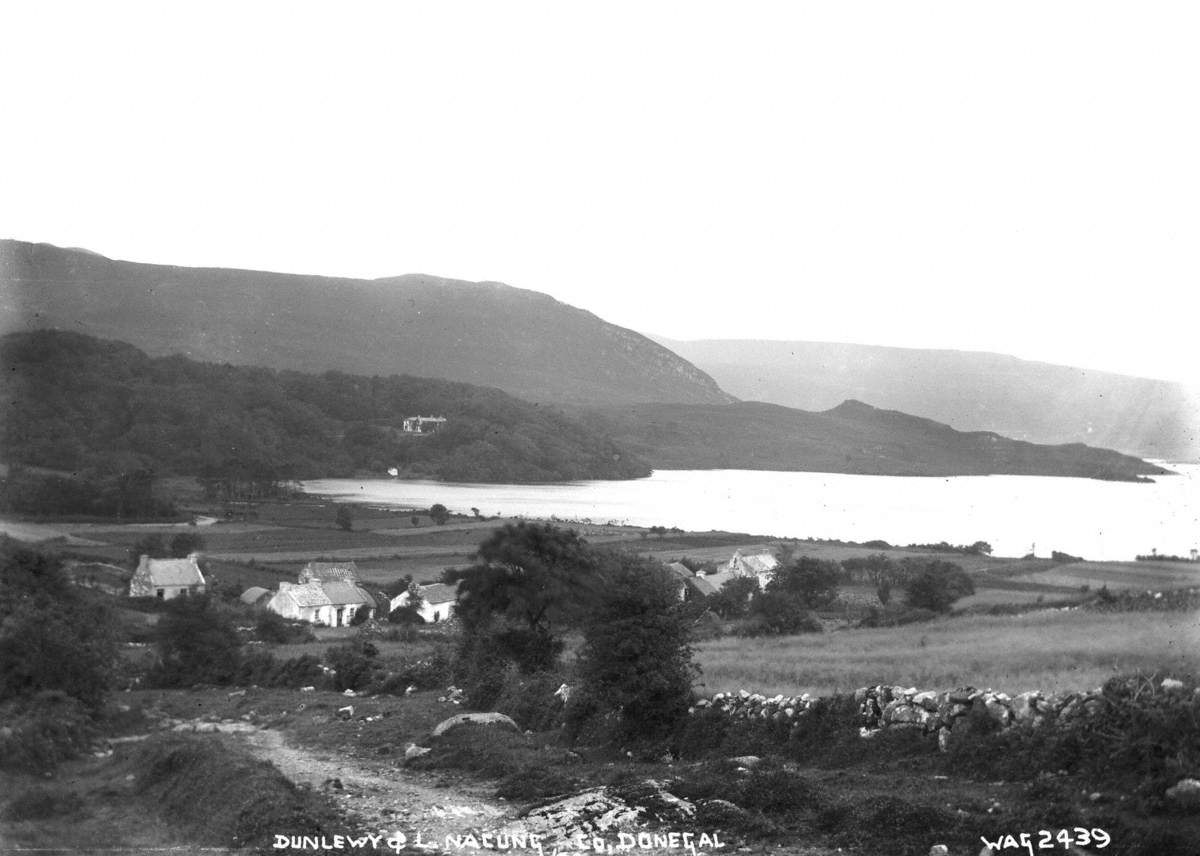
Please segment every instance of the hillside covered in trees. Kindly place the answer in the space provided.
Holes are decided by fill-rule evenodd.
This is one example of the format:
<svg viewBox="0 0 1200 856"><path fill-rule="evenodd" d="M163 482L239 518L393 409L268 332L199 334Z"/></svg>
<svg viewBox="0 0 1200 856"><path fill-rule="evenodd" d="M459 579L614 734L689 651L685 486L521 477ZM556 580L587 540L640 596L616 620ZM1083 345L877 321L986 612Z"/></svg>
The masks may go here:
<svg viewBox="0 0 1200 856"><path fill-rule="evenodd" d="M650 474L646 463L621 451L603 434L553 409L524 402L493 388L406 376L365 377L333 372L314 374L197 362L181 356L153 358L127 344L58 331L39 331L0 338L5 408L0 440L7 463L76 472L150 470L157 474L186 474L210 479L249 478L271 481L369 472L378 475L395 466L404 474L460 481L515 482L633 478ZM405 417L434 414L448 419L441 431L421 437L400 430Z"/></svg>

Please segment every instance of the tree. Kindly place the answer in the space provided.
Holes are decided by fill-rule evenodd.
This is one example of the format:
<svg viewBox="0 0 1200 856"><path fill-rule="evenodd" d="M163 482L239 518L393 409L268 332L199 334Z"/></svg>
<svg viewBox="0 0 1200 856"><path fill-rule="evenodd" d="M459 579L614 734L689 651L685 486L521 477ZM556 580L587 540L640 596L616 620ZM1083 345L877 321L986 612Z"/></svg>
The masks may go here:
<svg viewBox="0 0 1200 856"><path fill-rule="evenodd" d="M786 635L804 632L819 632L823 629L806 607L803 597L798 593L784 589L767 590L756 592L750 603L748 612L751 620L746 630L750 634Z"/></svg>
<svg viewBox="0 0 1200 856"><path fill-rule="evenodd" d="M974 583L958 564L937 560L922 562L914 562L907 560L903 563L909 574L905 587L906 601L910 607L927 609L937 612L949 612L956 600L974 593Z"/></svg>
<svg viewBox="0 0 1200 856"><path fill-rule="evenodd" d="M0 699L31 697L45 690L61 690L94 710L100 707L107 690L118 655L113 628L115 621L104 604L88 596L67 581L58 559L25 548L15 549L0 547Z"/></svg>
<svg viewBox="0 0 1200 856"><path fill-rule="evenodd" d="M240 641L236 630L228 614L208 595L171 599L156 628L156 641L159 653L159 663L155 671L154 682L162 686L187 686L202 683L222 685L231 682L237 674L241 658Z"/></svg>
<svg viewBox="0 0 1200 856"><path fill-rule="evenodd" d="M696 670L692 663L688 623L675 593L676 582L661 564L622 553L606 557L602 572L606 583L585 629L578 667L584 699L573 707L574 717L609 711L618 711L621 736L628 739L655 740L665 738L687 711Z"/></svg>
<svg viewBox="0 0 1200 856"><path fill-rule="evenodd" d="M193 553L202 551L205 545L202 537L196 533L188 532L182 532L175 535L171 540L167 550L171 557L180 558L185 558Z"/></svg>
<svg viewBox="0 0 1200 856"><path fill-rule="evenodd" d="M546 524L516 523L499 527L478 547L472 567L447 572L445 582L458 584L458 602L455 615L461 620L467 635L492 632L507 657L527 672L551 666L563 646L557 634L568 624L577 623L600 590L596 552L575 532Z"/></svg>
<svg viewBox="0 0 1200 856"><path fill-rule="evenodd" d="M837 599L840 573L838 563L819 560L809 557L802 557L783 566L777 570L774 577L765 587L766 593L779 593L786 592L794 597L803 609L816 609L830 606Z"/></svg>
<svg viewBox="0 0 1200 856"><path fill-rule="evenodd" d="M142 554L151 558L168 558L172 553L166 544L162 535L158 533L153 533L140 538L128 551L131 564L135 566L139 563Z"/></svg>
<svg viewBox="0 0 1200 856"><path fill-rule="evenodd" d="M749 577L738 577L730 580L715 593L709 596L705 601L709 609L724 619L734 619L746 616L752 595L759 591L756 580Z"/></svg>
<svg viewBox="0 0 1200 856"><path fill-rule="evenodd" d="M429 514L437 526L445 525L450 516L449 510L443 505L439 503L434 503L429 510Z"/></svg>
<svg viewBox="0 0 1200 856"><path fill-rule="evenodd" d="M353 513L351 507L346 504L339 504L336 511L335 520L336 526L342 530L347 532L353 530Z"/></svg>

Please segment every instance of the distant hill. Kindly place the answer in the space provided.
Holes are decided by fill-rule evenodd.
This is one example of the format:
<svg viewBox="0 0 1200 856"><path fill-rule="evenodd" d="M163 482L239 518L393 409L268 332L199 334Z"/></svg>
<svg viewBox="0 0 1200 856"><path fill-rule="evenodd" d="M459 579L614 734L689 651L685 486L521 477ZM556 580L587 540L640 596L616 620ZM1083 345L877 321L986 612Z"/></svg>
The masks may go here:
<svg viewBox="0 0 1200 856"><path fill-rule="evenodd" d="M304 371L337 370L366 375L408 374L495 387L530 401L554 403L612 403L647 402L725 403L731 400L710 377L657 343L543 294L495 283L471 283L421 275L365 280L235 270L174 267L113 261L92 252L0 239L0 333L53 327L128 342L152 355L182 354L198 360Z"/></svg>
<svg viewBox="0 0 1200 856"><path fill-rule="evenodd" d="M677 341L659 338L660 342L713 376L721 387L741 399L767 402L809 410L824 410L848 398L927 417L965 431L989 430L1014 438L1041 443L1082 443L1165 460L1200 460L1200 397L1180 384L1031 361L990 353L900 348L818 342L738 340Z"/></svg>
<svg viewBox="0 0 1200 856"><path fill-rule="evenodd" d="M641 477L651 472L647 463L623 452L599 431L552 408L528 403L498 390L447 381L401 376L367 378L334 372L313 374L196 362L180 356L152 358L130 345L62 331L37 331L0 337L0 392L6 405L0 413L0 448L7 463L100 475L135 471L268 481L366 473L382 478L392 466L408 475L481 482L533 482ZM404 418L417 415L446 417L442 430L423 437L403 432Z"/></svg>
<svg viewBox="0 0 1200 856"><path fill-rule="evenodd" d="M1144 476L1166 473L1163 469L1130 456L1078 444L1050 446L1011 440L990 432L960 432L944 424L890 410L882 410L857 401L847 401L825 412L810 412L750 401L721 406L693 405L640 405L592 409L594 426L657 469L763 469L908 476L937 476L1002 474L1068 476L1131 481Z"/></svg>

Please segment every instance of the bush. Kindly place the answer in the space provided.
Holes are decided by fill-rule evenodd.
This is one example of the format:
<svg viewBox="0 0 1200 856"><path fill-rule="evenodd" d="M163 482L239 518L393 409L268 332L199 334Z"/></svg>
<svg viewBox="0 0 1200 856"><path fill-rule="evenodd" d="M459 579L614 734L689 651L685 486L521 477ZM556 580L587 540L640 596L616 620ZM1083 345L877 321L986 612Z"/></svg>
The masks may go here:
<svg viewBox="0 0 1200 856"><path fill-rule="evenodd" d="M963 597L974 594L974 584L964 570L957 564L936 560L919 565L910 565L910 572L915 570L905 584L906 601L909 606L941 613L948 612L955 601Z"/></svg>
<svg viewBox="0 0 1200 856"><path fill-rule="evenodd" d="M319 659L309 654L281 661L268 652L258 651L242 658L235 683L242 686L251 686L287 688L295 688L317 685L325 676Z"/></svg>
<svg viewBox="0 0 1200 856"><path fill-rule="evenodd" d="M228 613L210 596L177 597L169 603L157 626L156 639L159 652L159 662L148 678L152 685L162 687L183 687L199 684L225 685L235 681L239 668L241 656L239 637Z"/></svg>
<svg viewBox="0 0 1200 856"><path fill-rule="evenodd" d="M554 695L565 681L563 674L544 672L529 676L521 674L517 669L511 667L506 671L501 690L494 703L494 710L508 715L523 729L539 732L556 728L564 723L564 705L560 697Z"/></svg>
<svg viewBox="0 0 1200 856"><path fill-rule="evenodd" d="M316 637L307 623L287 620L277 613L265 611L258 615L255 625L255 637L261 641L276 644L294 644L315 641Z"/></svg>
<svg viewBox="0 0 1200 856"><path fill-rule="evenodd" d="M17 795L6 807L4 814L6 820L16 822L32 820L42 820L74 814L83 807L83 801L77 792L58 786L42 786L38 785L26 790Z"/></svg>
<svg viewBox="0 0 1200 856"><path fill-rule="evenodd" d="M675 581L662 566L633 556L615 555L610 558L605 589L584 634L584 643L578 655L579 693L595 702L600 710L619 712L620 730L626 739L653 741L665 739L687 712L695 670L691 660L688 628L677 601Z"/></svg>
<svg viewBox="0 0 1200 856"><path fill-rule="evenodd" d="M376 657L379 651L371 643L364 641L355 641L343 645L331 647L326 651L325 661L334 671L333 680L334 688L339 691L352 690L356 691L365 687L373 680L377 666Z"/></svg>
<svg viewBox="0 0 1200 856"><path fill-rule="evenodd" d="M770 588L756 594L750 603L749 618L735 629L738 634L750 636L767 635L786 635L802 633L819 632L823 630L820 622L813 617L806 607L804 598L794 592Z"/></svg>
<svg viewBox="0 0 1200 856"><path fill-rule="evenodd" d="M451 662L445 651L440 649L427 657L403 660L366 689L370 694L382 694L403 695L409 686L415 686L418 690L444 687L451 680Z"/></svg>
<svg viewBox="0 0 1200 856"><path fill-rule="evenodd" d="M78 699L92 711L99 708L108 689L117 659L113 617L100 601L85 594L67 581L58 559L25 549L12 549L6 546L0 553L0 699L29 698L44 691L59 690Z"/></svg>
<svg viewBox="0 0 1200 856"><path fill-rule="evenodd" d="M24 702L11 703L4 708L2 718L8 730L5 736L0 737L0 768L11 771L38 773L50 771L61 762L75 757L89 749L96 735L95 724L86 707L82 702L61 691L44 691Z"/></svg>

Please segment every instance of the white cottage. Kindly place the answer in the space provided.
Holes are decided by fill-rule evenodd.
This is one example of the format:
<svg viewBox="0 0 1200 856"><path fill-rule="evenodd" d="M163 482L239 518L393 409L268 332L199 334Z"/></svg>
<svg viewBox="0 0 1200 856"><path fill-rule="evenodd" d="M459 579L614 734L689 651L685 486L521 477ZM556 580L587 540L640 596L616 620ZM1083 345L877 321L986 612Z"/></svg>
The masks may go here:
<svg viewBox="0 0 1200 856"><path fill-rule="evenodd" d="M129 583L129 596L134 597L155 597L162 600L167 600L186 595L203 593L206 589L207 584L198 564L198 554L194 553L185 558L177 559L155 559L145 555L140 556L139 563Z"/></svg>
<svg viewBox="0 0 1200 856"><path fill-rule="evenodd" d="M456 586L439 583L419 587L422 600L422 604L417 613L428 623L434 623L449 619L452 615L457 596ZM408 605L410 592L406 591L392 599L390 606L392 610Z"/></svg>
<svg viewBox="0 0 1200 856"><path fill-rule="evenodd" d="M365 590L353 583L342 581L324 582L314 581L298 584L280 582L279 589L267 603L267 609L289 619L336 627L349 625L361 606L368 606L368 616L373 617L376 605L373 599Z"/></svg>

